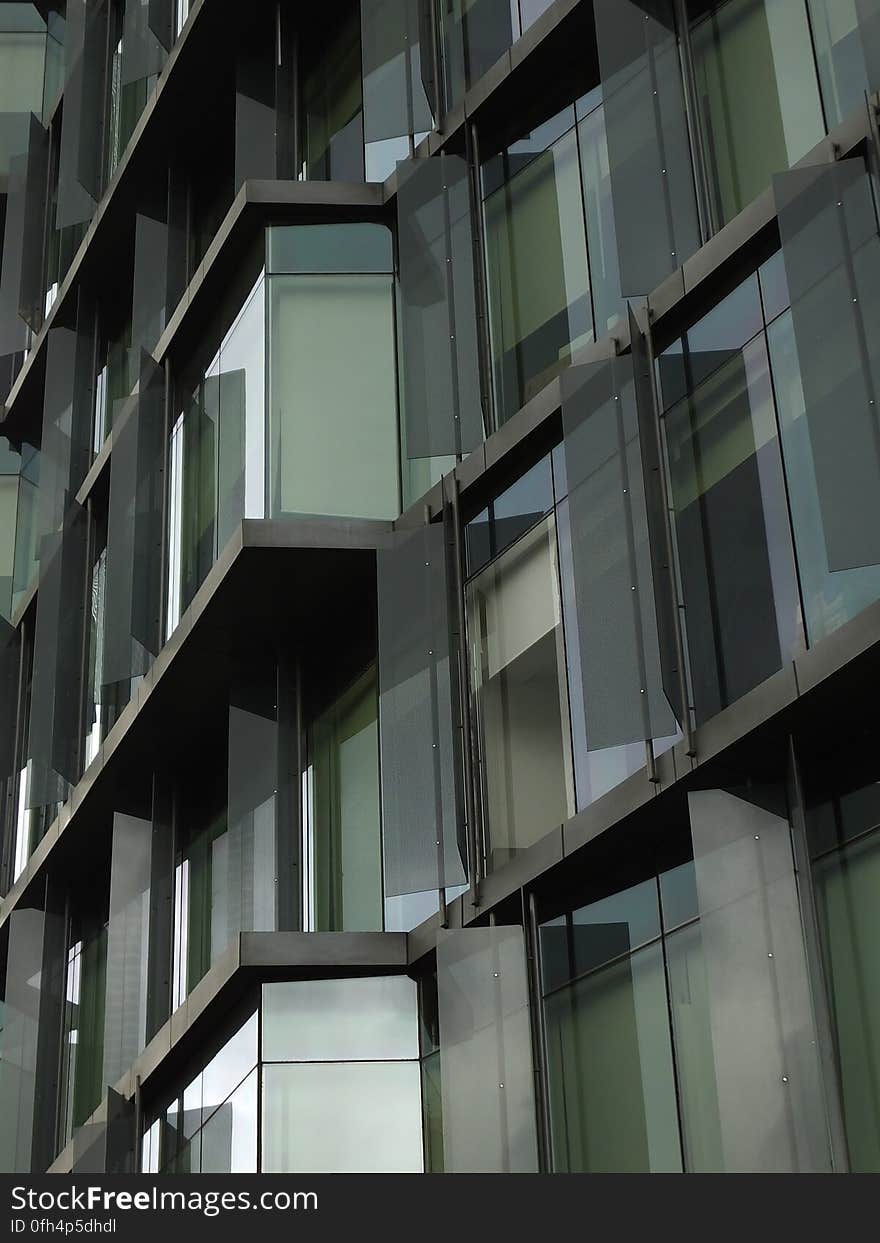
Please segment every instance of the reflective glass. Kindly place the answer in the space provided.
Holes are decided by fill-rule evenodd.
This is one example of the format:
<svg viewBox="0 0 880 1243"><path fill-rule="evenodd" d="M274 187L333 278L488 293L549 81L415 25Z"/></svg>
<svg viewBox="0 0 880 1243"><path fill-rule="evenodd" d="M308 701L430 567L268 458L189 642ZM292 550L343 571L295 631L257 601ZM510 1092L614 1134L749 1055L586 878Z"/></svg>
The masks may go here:
<svg viewBox="0 0 880 1243"><path fill-rule="evenodd" d="M332 24L325 26L321 36L307 42L302 50L302 63L308 67L302 86L303 177L312 180L364 181L364 144L359 4L348 1Z"/></svg>
<svg viewBox="0 0 880 1243"><path fill-rule="evenodd" d="M376 670L373 666L311 724L308 734L308 798L306 802L306 829L311 844L303 864L310 916L304 925L309 931L382 930L382 851L378 754L378 707Z"/></svg>
<svg viewBox="0 0 880 1243"><path fill-rule="evenodd" d="M662 603L663 581L655 577L641 423L652 411L643 409L641 377L633 356L574 367L564 376L562 409L567 490L567 530L560 521L562 582L571 581L574 609L566 608L565 621L576 754L584 735L587 751L604 751L676 735L678 726L666 691L669 636L658 629L658 601Z"/></svg>
<svg viewBox="0 0 880 1243"><path fill-rule="evenodd" d="M255 1068L248 1077L213 1113L200 1132L200 1173L255 1173L257 1169L258 1113L258 1073Z"/></svg>
<svg viewBox="0 0 880 1243"><path fill-rule="evenodd" d="M715 211L720 224L729 220L768 187L772 175L794 164L823 137L825 130L814 65L808 17L803 0L726 0L694 28L691 35L697 88L705 138L705 159Z"/></svg>
<svg viewBox="0 0 880 1243"><path fill-rule="evenodd" d="M551 517L512 546L467 586L467 602L472 684L475 698L481 760L484 812L488 829L488 863L491 868L499 867L567 819L573 810L573 783L559 589L555 555L555 528Z"/></svg>
<svg viewBox="0 0 880 1243"><path fill-rule="evenodd" d="M811 639L821 637L875 596L880 550L876 524L880 519L880 443L875 402L880 374L880 357L876 344L880 327L880 249L870 184L861 159L787 173L774 182L787 281L791 299L791 324L779 320L770 333L783 429L783 442L789 478Z"/></svg>
<svg viewBox="0 0 880 1243"><path fill-rule="evenodd" d="M392 232L383 225L362 222L349 224L319 224L270 227L267 231L267 270L268 274L357 273L381 273L393 271Z"/></svg>
<svg viewBox="0 0 880 1243"><path fill-rule="evenodd" d="M442 1071L442 1122L445 1171L451 1173L537 1173L534 1085L527 981L522 928L499 925L444 933L437 938L438 1005Z"/></svg>
<svg viewBox="0 0 880 1243"><path fill-rule="evenodd" d="M691 1080L684 1085L694 1093L693 1111L708 1109L712 1090L704 1077L711 1047L721 1144L703 1132L703 1148L693 1141L698 1168L719 1168L729 1172L829 1171L830 1154L814 1021L788 821L766 807L725 790L703 790L688 795L700 920L699 932L705 979L704 1022L709 1029L696 1039ZM756 787L751 797L780 803L776 793ZM695 975L692 998L698 1002L703 984Z"/></svg>
<svg viewBox="0 0 880 1243"><path fill-rule="evenodd" d="M600 969L544 999L553 1167L555 1172L679 1172L681 1163L671 1045L666 1000L662 949L658 943Z"/></svg>
<svg viewBox="0 0 880 1243"><path fill-rule="evenodd" d="M518 172L516 154L508 154L509 180L485 202L487 270L497 413L500 420L508 418L567 364L573 351L594 339L576 133L573 129Z"/></svg>
<svg viewBox="0 0 880 1243"><path fill-rule="evenodd" d="M604 101L604 113L622 295L638 297L654 289L698 247L700 241L679 55L671 0L657 0L648 7L633 0L594 0L596 35Z"/></svg>
<svg viewBox="0 0 880 1243"><path fill-rule="evenodd" d="M378 275L319 275L315 276L278 276L270 279L269 310L269 395L271 436L270 465L274 513L334 514L368 518L394 518L400 513L395 355L392 278Z"/></svg>
<svg viewBox="0 0 880 1243"><path fill-rule="evenodd" d="M622 312L621 284L604 108L600 105L593 108L578 125L578 138L590 272L590 280L596 338L601 337L619 322Z"/></svg>
<svg viewBox="0 0 880 1243"><path fill-rule="evenodd" d="M877 1172L880 1167L880 1094L875 1071L880 1057L880 994L877 957L880 934L876 896L880 885L880 837L875 833L819 860L814 866L814 879L840 1075L850 1166L853 1172Z"/></svg>
<svg viewBox="0 0 880 1243"><path fill-rule="evenodd" d="M419 1062L414 1061L394 1063L347 1063L272 1065L263 1068L262 1172L267 1173L421 1173L423 1166Z"/></svg>
<svg viewBox="0 0 880 1243"><path fill-rule="evenodd" d="M823 103L828 127L833 128L863 104L865 92L869 85L862 35L859 22L859 0L808 0L809 11Z"/></svg>
<svg viewBox="0 0 880 1243"><path fill-rule="evenodd" d="M313 980L268 984L263 986L263 1041L262 1056L264 1061L365 1061L410 1059L418 1057L418 1024L415 982L405 976Z"/></svg>
<svg viewBox="0 0 880 1243"><path fill-rule="evenodd" d="M364 128L367 162L367 180L383 180L393 171L395 160L409 155L409 139L432 129L433 53L429 38L423 51L421 40L424 34L431 34L431 26L423 20L423 0L364 0L361 6L361 35L363 66Z"/></svg>
<svg viewBox="0 0 880 1243"><path fill-rule="evenodd" d="M447 571L444 529L437 523L396 534L390 547L379 550L377 560L380 730L386 929L407 931L436 910L438 888L462 885L465 878L464 851L458 838L450 663Z"/></svg>
<svg viewBox="0 0 880 1243"><path fill-rule="evenodd" d="M146 1045L147 1001L147 969L149 926L152 822L117 813L114 817L111 859L110 914L107 936L106 993L104 1013L103 1062L103 1084L113 1085L128 1069Z"/></svg>
<svg viewBox="0 0 880 1243"><path fill-rule="evenodd" d="M800 607L766 351L760 336L737 352L664 417L676 541L693 700L698 723L706 720L763 681L792 658L800 642Z"/></svg>
<svg viewBox="0 0 880 1243"><path fill-rule="evenodd" d="M201 1076L201 1096L202 1122L206 1122L238 1086L256 1065L258 1058L258 1021L256 1011L227 1042L205 1067Z"/></svg>
<svg viewBox="0 0 880 1243"><path fill-rule="evenodd" d="M400 353L403 383L404 455L408 460L467 454L484 440L477 342L475 276L468 167L462 156L443 153L430 159L412 160L398 166L397 222L398 228L400 315Z"/></svg>

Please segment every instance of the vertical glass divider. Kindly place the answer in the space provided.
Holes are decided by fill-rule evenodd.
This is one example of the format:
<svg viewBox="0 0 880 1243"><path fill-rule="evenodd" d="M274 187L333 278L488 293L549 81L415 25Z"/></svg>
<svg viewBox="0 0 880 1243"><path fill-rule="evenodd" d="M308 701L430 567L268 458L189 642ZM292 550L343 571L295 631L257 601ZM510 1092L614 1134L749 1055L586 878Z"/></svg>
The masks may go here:
<svg viewBox="0 0 880 1243"><path fill-rule="evenodd" d="M687 756L693 758L697 755L693 729L690 699L686 674L684 642L681 623L682 608L674 566L674 539L670 514L670 502L660 426L660 408L657 388L656 361L653 338L653 313L649 302L646 307L646 329L643 335L646 353L646 363L652 400L651 425L654 441L650 447L658 463L658 478L663 510L663 550L665 555L668 587L672 597L673 632L678 673L679 693L682 707L680 724L684 735ZM630 305L628 305L631 333L641 331Z"/></svg>
<svg viewBox="0 0 880 1243"><path fill-rule="evenodd" d="M489 323L489 301L486 274L486 257L480 177L480 146L476 123L469 123L465 128L465 158L468 170L473 243L478 351L484 427L484 433L488 435L497 428L497 422L494 401Z"/></svg>
<svg viewBox="0 0 880 1243"><path fill-rule="evenodd" d="M443 834L439 829L436 841L438 889L438 905L441 928L448 928L448 913L446 899L446 884ZM436 819L438 826L442 824L442 780L440 768L441 760L439 749L435 743L433 757L436 810ZM439 735L439 726L436 718L438 701L436 656L430 652L431 703L434 715L433 730L435 740ZM445 535L447 524L447 508L445 492L443 487L441 519ZM425 525L429 526L431 522L431 506L426 503L423 512ZM447 555L446 539L444 541L444 556Z"/></svg>
<svg viewBox="0 0 880 1243"><path fill-rule="evenodd" d="M807 835L801 774L794 737L789 734L787 753L787 790L790 813L791 838L798 903L800 911L814 1021L816 1025L829 1140L833 1171L843 1173L851 1172L841 1096L840 1078L834 1053L834 1042L827 984L822 957L819 928Z"/></svg>
<svg viewBox="0 0 880 1243"><path fill-rule="evenodd" d="M469 903L475 908L479 908L482 851L481 846L482 835L478 823L475 783L474 742L473 736L466 621L464 557L460 503L460 483L453 471L451 475L451 500L454 547L456 601L456 615L458 634L457 653L462 739L462 756L468 855Z"/></svg>
<svg viewBox="0 0 880 1243"><path fill-rule="evenodd" d="M687 8L687 0L672 0L678 36L684 91L685 113L690 140L698 216L702 243L706 243L718 230L718 224L715 219L706 170L703 126L697 93L693 54Z"/></svg>

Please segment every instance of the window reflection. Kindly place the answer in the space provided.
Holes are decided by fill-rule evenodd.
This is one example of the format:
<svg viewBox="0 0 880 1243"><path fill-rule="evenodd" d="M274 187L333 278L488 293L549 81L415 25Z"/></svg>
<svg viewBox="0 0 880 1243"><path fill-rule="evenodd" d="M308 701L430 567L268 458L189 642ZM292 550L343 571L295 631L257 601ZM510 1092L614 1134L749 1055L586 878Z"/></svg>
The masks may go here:
<svg viewBox="0 0 880 1243"><path fill-rule="evenodd" d="M772 175L791 166L822 138L825 130L816 77L807 12L803 0L727 0L692 27L691 37L699 101L705 139L705 157L714 209L719 226L731 219L768 186Z"/></svg>
<svg viewBox="0 0 880 1243"><path fill-rule="evenodd" d="M569 817L573 809L573 782L556 548L556 525L550 516L483 570L467 587L467 601L471 654L471 674L476 701L481 763L480 778L488 830L488 859L491 867L499 867Z"/></svg>

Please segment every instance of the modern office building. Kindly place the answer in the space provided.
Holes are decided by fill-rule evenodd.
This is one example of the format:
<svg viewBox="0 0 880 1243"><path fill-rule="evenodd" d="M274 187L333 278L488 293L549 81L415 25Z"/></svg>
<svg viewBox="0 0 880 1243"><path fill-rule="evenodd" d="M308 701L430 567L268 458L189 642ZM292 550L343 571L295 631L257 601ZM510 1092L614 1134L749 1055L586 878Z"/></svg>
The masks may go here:
<svg viewBox="0 0 880 1243"><path fill-rule="evenodd" d="M8 1171L295 1172L867 1171L880 1169L880 95L879 0L104 0L0 2L0 693L0 1168Z"/></svg>

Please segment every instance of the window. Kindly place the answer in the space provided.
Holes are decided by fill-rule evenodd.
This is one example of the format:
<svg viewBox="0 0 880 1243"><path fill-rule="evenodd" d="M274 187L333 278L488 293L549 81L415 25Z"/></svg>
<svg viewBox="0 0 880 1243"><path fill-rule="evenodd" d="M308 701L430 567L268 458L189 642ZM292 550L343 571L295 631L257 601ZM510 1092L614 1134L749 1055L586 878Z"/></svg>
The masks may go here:
<svg viewBox="0 0 880 1243"><path fill-rule="evenodd" d="M693 26L691 37L704 137L705 157L713 208L719 225L727 222L768 187L772 175L790 167L823 137L825 131L815 69L805 0L727 0Z"/></svg>
<svg viewBox="0 0 880 1243"><path fill-rule="evenodd" d="M573 809L573 784L567 695L556 550L556 526L551 514L481 571L466 588L472 677L478 723L484 812L488 828L487 860L492 868L502 865L568 818Z"/></svg>
<svg viewBox="0 0 880 1243"><path fill-rule="evenodd" d="M880 992L877 961L878 929L877 895L880 884L880 809L874 759L874 738L866 737L830 759L823 755L821 765L804 764L807 810L807 831L813 857L812 871L824 964L836 1048L850 1167L853 1172L877 1172L880 1168L880 1090L877 1073L880 1062Z"/></svg>
<svg viewBox="0 0 880 1243"><path fill-rule="evenodd" d="M313 721L308 732L308 769L304 781L305 804L304 887L304 927L311 931L381 930L383 923L382 896L382 846L379 806L378 736L376 668L374 664Z"/></svg>
<svg viewBox="0 0 880 1243"><path fill-rule="evenodd" d="M405 977L367 977L356 979L330 979L263 985L263 1172L421 1172L423 1168L418 1025L415 982Z"/></svg>
<svg viewBox="0 0 880 1243"><path fill-rule="evenodd" d="M270 466L272 514L311 514L390 519L400 513L399 444L390 234L383 226L335 225L332 233L319 226L279 231L300 234L299 244L288 238L288 254L277 237L270 242L269 307L269 370ZM341 255L352 266L346 271L339 271Z"/></svg>
<svg viewBox="0 0 880 1243"><path fill-rule="evenodd" d="M688 394L669 404L663 416L693 701L698 724L732 703L792 659L802 641L799 590L795 569L766 344L763 332L757 279L752 277L722 302L659 360L665 400L686 388Z"/></svg>

